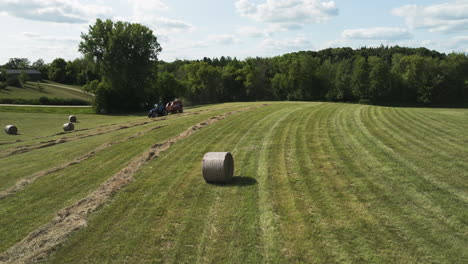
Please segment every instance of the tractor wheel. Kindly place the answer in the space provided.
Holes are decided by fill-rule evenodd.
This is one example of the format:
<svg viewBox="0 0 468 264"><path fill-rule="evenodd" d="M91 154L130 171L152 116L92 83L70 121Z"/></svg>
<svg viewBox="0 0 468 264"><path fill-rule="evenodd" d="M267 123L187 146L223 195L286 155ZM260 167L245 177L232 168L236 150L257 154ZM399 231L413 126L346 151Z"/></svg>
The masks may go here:
<svg viewBox="0 0 468 264"><path fill-rule="evenodd" d="M181 109L180 108L179 113L183 113L183 109Z"/></svg>

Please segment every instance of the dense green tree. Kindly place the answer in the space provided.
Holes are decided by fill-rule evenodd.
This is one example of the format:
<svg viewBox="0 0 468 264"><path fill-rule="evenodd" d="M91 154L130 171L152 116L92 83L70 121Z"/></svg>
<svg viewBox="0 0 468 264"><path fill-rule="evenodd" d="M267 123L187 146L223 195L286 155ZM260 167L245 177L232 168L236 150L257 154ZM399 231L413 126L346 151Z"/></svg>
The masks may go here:
<svg viewBox="0 0 468 264"><path fill-rule="evenodd" d="M351 79L351 87L353 95L360 100L364 101L368 101L372 99L372 96L370 92L369 85L369 67L366 58L359 55L354 58L353 69Z"/></svg>
<svg viewBox="0 0 468 264"><path fill-rule="evenodd" d="M82 41L80 42L79 49L85 56L93 58L95 62L97 71L100 78L97 85L88 85L88 89L92 90L96 97L95 107L98 111L113 112L133 111L139 109L147 103L148 97L146 93L154 84L157 72L153 70L154 64L157 60L158 53L162 50L152 30L140 24L123 22L114 22L110 20L104 21L97 19L95 24L90 26L87 34L82 34Z"/></svg>
<svg viewBox="0 0 468 264"><path fill-rule="evenodd" d="M25 87L26 84L29 79L29 76L24 69L22 69L18 77L19 82L21 87Z"/></svg>
<svg viewBox="0 0 468 264"><path fill-rule="evenodd" d="M351 89L352 65L352 59L345 59L335 64L336 68L336 74L334 80L334 85L328 92L326 96L328 100L337 101L350 101L354 100Z"/></svg>
<svg viewBox="0 0 468 264"><path fill-rule="evenodd" d="M5 69L27 69L30 67L30 63L29 59L25 58L10 58L9 60L4 66Z"/></svg>
<svg viewBox="0 0 468 264"><path fill-rule="evenodd" d="M390 75L390 67L385 63L383 59L376 56L370 56L368 59L369 69L370 67L369 78L369 88L370 100L374 102L381 101L385 101L385 98L388 98L390 91L391 86Z"/></svg>
<svg viewBox="0 0 468 264"><path fill-rule="evenodd" d="M56 58L50 65L48 71L48 76L49 80L50 80L61 83L65 83L66 79L67 79L66 70L67 62L62 58Z"/></svg>

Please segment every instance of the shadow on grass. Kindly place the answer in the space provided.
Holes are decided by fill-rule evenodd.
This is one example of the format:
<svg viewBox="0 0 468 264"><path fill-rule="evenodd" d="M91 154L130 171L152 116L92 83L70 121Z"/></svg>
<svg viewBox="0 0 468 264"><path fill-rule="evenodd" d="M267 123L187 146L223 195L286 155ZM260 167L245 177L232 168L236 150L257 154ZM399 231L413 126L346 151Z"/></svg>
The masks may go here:
<svg viewBox="0 0 468 264"><path fill-rule="evenodd" d="M257 180L255 178L243 176L233 176L231 182L229 183L210 183L208 184L219 186L223 186L227 187L232 186L241 186L239 187L251 186L257 184Z"/></svg>

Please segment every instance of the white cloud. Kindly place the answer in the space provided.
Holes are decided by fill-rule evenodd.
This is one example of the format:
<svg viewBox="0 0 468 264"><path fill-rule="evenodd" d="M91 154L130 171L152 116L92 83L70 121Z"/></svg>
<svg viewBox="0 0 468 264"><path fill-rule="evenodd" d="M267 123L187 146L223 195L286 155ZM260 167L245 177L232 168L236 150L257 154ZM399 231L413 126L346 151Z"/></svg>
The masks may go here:
<svg viewBox="0 0 468 264"><path fill-rule="evenodd" d="M159 34L165 35L169 37L168 35L172 33L185 31L189 31L193 30L193 25L184 21L175 19L167 18L157 14L170 8L162 1L160 0L126 0L130 5L132 9L132 15L131 20L137 22L145 24L149 26L154 30L156 34L161 35Z"/></svg>
<svg viewBox="0 0 468 264"><path fill-rule="evenodd" d="M210 43L214 43L222 45L229 45L241 43L239 42L241 41L234 36L229 34L221 34L219 35L212 35L208 37L208 42Z"/></svg>
<svg viewBox="0 0 468 264"><path fill-rule="evenodd" d="M403 17L407 25L413 28L424 28L432 31L451 32L464 31L468 30L468 0L459 0L450 3L446 3L426 6L412 5L406 5L392 10L392 14Z"/></svg>
<svg viewBox="0 0 468 264"><path fill-rule="evenodd" d="M169 9L169 8L165 3L160 0L127 0L130 5L132 6L134 13L139 14L145 15L146 14L152 13Z"/></svg>
<svg viewBox="0 0 468 264"><path fill-rule="evenodd" d="M241 27L236 30L236 33L242 36L254 38L257 38L265 36L266 34L265 30L260 29L255 27Z"/></svg>
<svg viewBox="0 0 468 264"><path fill-rule="evenodd" d="M3 13L7 13L8 15L25 19L48 22L65 23L86 23L98 17L106 17L111 15L113 11L111 7L101 5L87 4L83 4L76 0L0 0L0 9Z"/></svg>
<svg viewBox="0 0 468 264"><path fill-rule="evenodd" d="M409 39L413 37L413 36L407 29L401 28L376 27L372 28L368 28L352 29L344 30L341 37L348 39L358 39L379 40L394 40Z"/></svg>
<svg viewBox="0 0 468 264"><path fill-rule="evenodd" d="M57 36L52 36L44 35L34 32L21 32L19 38L22 40L26 40L30 41L32 40L48 42L48 43L53 42L76 42L76 43L80 41L80 37Z"/></svg>
<svg viewBox="0 0 468 264"><path fill-rule="evenodd" d="M254 3L250 0L237 0L235 4L236 10L240 15L251 18L258 22L273 24L276 24L278 29L300 29L303 25L319 23L329 20L332 16L337 16L339 11L334 1L306 0L266 0L266 2L260 4Z"/></svg>
<svg viewBox="0 0 468 264"><path fill-rule="evenodd" d="M293 38L281 40L272 38L267 38L263 40L260 44L260 48L265 49L271 50L279 52L291 52L301 50L311 50L313 45L311 41L306 38L305 36L300 34Z"/></svg>

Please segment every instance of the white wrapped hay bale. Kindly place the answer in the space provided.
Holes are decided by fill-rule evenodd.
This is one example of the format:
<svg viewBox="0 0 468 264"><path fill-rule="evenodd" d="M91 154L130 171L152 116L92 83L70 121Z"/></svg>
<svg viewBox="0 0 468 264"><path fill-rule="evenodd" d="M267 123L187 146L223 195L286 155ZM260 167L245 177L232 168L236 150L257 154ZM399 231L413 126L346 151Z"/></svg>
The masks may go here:
<svg viewBox="0 0 468 264"><path fill-rule="evenodd" d="M76 121L77 123L77 119L76 116L72 115L70 115L69 118L69 122L75 123Z"/></svg>
<svg viewBox="0 0 468 264"><path fill-rule="evenodd" d="M63 126L63 130L66 131L70 131L74 130L74 124L70 122L69 123L65 123Z"/></svg>
<svg viewBox="0 0 468 264"><path fill-rule="evenodd" d="M5 127L5 131L7 134L16 135L18 132L18 130L16 126L12 125L8 125Z"/></svg>
<svg viewBox="0 0 468 264"><path fill-rule="evenodd" d="M234 161L231 153L227 152L209 152L204 155L203 159L202 168L202 173L204 178L206 182L213 183L229 183L232 178L234 170Z"/></svg>

